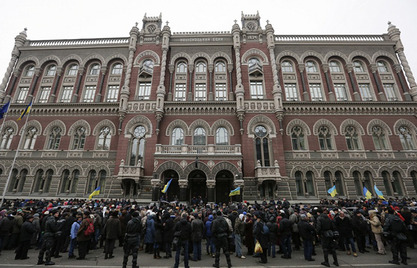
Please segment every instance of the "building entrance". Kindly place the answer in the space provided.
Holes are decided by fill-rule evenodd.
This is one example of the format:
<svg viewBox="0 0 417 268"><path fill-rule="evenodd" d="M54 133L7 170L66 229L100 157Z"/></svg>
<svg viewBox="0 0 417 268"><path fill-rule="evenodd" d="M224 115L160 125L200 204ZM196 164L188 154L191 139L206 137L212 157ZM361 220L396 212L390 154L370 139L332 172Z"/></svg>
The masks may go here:
<svg viewBox="0 0 417 268"><path fill-rule="evenodd" d="M233 182L234 178L233 174L229 171L223 170L218 173L216 177L216 187L215 185L216 193L216 197L215 199L217 204L225 203L227 204L231 199L231 197L229 197L230 191L233 190Z"/></svg>
<svg viewBox="0 0 417 268"><path fill-rule="evenodd" d="M178 174L173 170L166 170L162 175L162 180L163 184L161 186L161 191L167 183L172 179L171 183L168 188L167 192L164 194L161 192L160 194L162 195L162 199L170 202L179 200L179 195L180 191Z"/></svg>
<svg viewBox="0 0 417 268"><path fill-rule="evenodd" d="M126 198L132 198L136 196L137 194L137 185L134 179L123 179L122 182L123 196Z"/></svg>
<svg viewBox="0 0 417 268"><path fill-rule="evenodd" d="M207 194L206 177L205 173L199 170L194 170L194 171L190 173L188 181L188 200L190 200L191 204L196 200L200 200L201 199L204 201L208 200L207 199Z"/></svg>

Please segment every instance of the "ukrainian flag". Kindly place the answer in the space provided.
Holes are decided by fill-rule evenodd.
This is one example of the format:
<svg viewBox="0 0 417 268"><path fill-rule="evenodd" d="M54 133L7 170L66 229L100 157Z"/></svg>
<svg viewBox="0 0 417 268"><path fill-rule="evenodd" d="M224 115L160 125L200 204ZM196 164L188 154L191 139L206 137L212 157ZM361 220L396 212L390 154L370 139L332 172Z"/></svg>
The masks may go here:
<svg viewBox="0 0 417 268"><path fill-rule="evenodd" d="M229 193L229 197L237 195L240 195L240 187L237 187L237 188L233 190Z"/></svg>
<svg viewBox="0 0 417 268"><path fill-rule="evenodd" d="M363 189L363 193L365 197L367 200L372 199L372 195L370 191L365 187Z"/></svg>
<svg viewBox="0 0 417 268"><path fill-rule="evenodd" d="M335 184L334 186L329 189L328 190L327 192L333 197L337 195L336 186Z"/></svg>
<svg viewBox="0 0 417 268"><path fill-rule="evenodd" d="M4 117L4 116L7 112L10 105L10 101L8 102L4 105L2 106L4 107L0 108L0 119Z"/></svg>
<svg viewBox="0 0 417 268"><path fill-rule="evenodd" d="M167 191L173 179L171 178L168 182L164 187L161 192L165 194Z"/></svg>
<svg viewBox="0 0 417 268"><path fill-rule="evenodd" d="M99 186L90 194L89 199L90 201L92 198L92 197L100 194L100 186Z"/></svg>
<svg viewBox="0 0 417 268"><path fill-rule="evenodd" d="M23 119L24 116L30 112L32 104L32 100L29 104L21 114L19 118L16 120L18 121L22 119Z"/></svg>
<svg viewBox="0 0 417 268"><path fill-rule="evenodd" d="M378 197L378 198L382 199L386 200L385 199L382 192L378 189L376 185L374 185L374 189L376 194Z"/></svg>

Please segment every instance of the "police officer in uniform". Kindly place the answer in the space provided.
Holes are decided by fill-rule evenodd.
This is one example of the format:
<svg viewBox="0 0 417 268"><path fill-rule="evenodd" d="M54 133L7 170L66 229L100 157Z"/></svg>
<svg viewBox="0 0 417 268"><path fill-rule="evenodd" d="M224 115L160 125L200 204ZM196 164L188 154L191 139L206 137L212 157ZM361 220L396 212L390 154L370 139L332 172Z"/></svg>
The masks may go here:
<svg viewBox="0 0 417 268"><path fill-rule="evenodd" d="M47 265L54 265L55 263L51 261L51 253L55 240L55 232L56 234L58 228L57 227L56 219L59 217L59 213L58 209L53 209L50 214L46 220L45 225L45 230L43 238L43 242L38 256L38 265L44 264ZM45 253L45 258L46 262L42 260Z"/></svg>
<svg viewBox="0 0 417 268"><path fill-rule="evenodd" d="M137 264L137 260L140 241L140 236L142 229L141 220L139 216L139 212L136 211L132 213L132 219L127 223L125 238L123 247L124 251L123 268L127 267L128 258L131 253L133 258L132 261L132 268L138 268Z"/></svg>
<svg viewBox="0 0 417 268"><path fill-rule="evenodd" d="M225 219L224 219L221 211L217 211L217 216L212 225L212 233L213 235L216 248L215 263L212 267L219 268L220 249L222 248L227 260L228 268L232 267L229 250L228 241L229 232L229 228L228 224Z"/></svg>

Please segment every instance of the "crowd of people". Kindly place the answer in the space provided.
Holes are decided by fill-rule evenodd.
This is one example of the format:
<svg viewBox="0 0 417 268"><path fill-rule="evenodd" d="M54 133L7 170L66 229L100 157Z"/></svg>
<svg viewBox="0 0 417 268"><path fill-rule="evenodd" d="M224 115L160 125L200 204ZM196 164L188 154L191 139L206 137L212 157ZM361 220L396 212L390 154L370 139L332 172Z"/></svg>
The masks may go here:
<svg viewBox="0 0 417 268"><path fill-rule="evenodd" d="M189 267L189 261L200 261L204 253L214 258L214 267L219 267L220 253L224 253L229 268L233 265L231 255L243 259L247 256L259 257L259 262L264 264L268 262L268 257L275 258L279 253L283 259L291 259L293 250L303 250L305 260L310 262L315 261L316 247L320 243L323 250L323 265L329 267L329 254L333 259L333 265L339 266L336 249L355 258L374 249L375 254L387 255L386 247L389 243L393 258L389 262L395 264L407 264L407 247L414 248L417 237L417 203L415 199L366 200L322 199L319 205L291 204L285 199L250 203L246 202L223 204L205 204L201 201L186 204L161 202L145 206L129 200L6 200L0 212L0 250L15 250L15 259L27 259L30 247L39 250L37 264L54 265L52 258L61 258L63 253L67 253L69 259L83 260L90 250L104 248L105 259L113 259L116 244L123 248L123 267L127 267L129 256L132 256L132 268L138 267L138 253L142 251L147 254L152 254L155 259L172 258L175 250L174 268L178 268L182 254L185 268Z"/></svg>

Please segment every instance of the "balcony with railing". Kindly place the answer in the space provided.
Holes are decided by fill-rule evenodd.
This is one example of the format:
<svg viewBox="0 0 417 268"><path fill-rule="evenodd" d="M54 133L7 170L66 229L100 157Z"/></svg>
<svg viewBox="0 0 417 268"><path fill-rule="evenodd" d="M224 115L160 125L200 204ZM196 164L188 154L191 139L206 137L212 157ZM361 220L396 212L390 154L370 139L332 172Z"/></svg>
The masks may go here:
<svg viewBox="0 0 417 268"><path fill-rule="evenodd" d="M258 182L262 182L268 180L278 181L281 180L280 168L277 160L274 161L274 166L261 166L260 162L258 160L258 163L255 169L255 175L258 180Z"/></svg>
<svg viewBox="0 0 417 268"><path fill-rule="evenodd" d="M219 155L241 155L241 144L231 145L215 145L211 144L207 145L166 145L156 144L156 150L155 154L167 154L172 155L179 154L183 155L190 154L198 154Z"/></svg>

